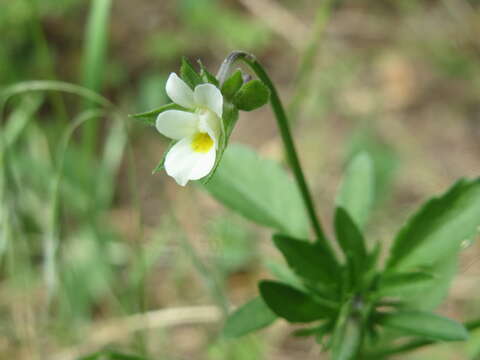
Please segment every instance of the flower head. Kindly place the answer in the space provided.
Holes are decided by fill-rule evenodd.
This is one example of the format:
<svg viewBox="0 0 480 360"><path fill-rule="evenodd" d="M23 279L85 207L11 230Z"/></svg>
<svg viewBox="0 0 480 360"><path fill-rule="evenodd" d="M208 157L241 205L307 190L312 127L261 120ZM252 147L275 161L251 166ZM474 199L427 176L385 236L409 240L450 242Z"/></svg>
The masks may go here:
<svg viewBox="0 0 480 360"><path fill-rule="evenodd" d="M198 180L208 175L214 167L221 134L221 128L223 105L223 97L220 90L212 84L208 83L197 85L193 90L173 72L169 77L166 84L166 91L171 100L186 110L168 110L159 114L156 121L156 128L161 134L174 140L178 140L168 152L165 158L164 166L167 174L174 178L179 185L184 186L191 180Z"/></svg>

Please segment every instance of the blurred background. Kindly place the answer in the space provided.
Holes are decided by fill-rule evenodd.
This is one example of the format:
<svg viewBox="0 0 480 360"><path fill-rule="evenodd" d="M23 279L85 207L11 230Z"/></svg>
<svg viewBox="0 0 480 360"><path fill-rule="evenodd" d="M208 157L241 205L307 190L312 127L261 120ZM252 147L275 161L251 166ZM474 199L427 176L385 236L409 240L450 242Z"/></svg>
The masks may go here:
<svg viewBox="0 0 480 360"><path fill-rule="evenodd" d="M0 0L0 85L3 92L20 93L10 98L0 114L3 148L0 178L0 359L79 359L104 348L154 359L242 360L253 359L324 359L313 341L291 337L292 328L280 320L268 329L238 340L225 340L218 336L223 322L216 304L239 305L257 294L256 280L267 277L281 260L270 241L271 231L259 228L219 205L197 185L181 188L163 173L151 175L168 143L156 130L126 117L130 114L150 110L168 102L164 89L167 74L178 70L182 56L202 61L213 74L230 51L240 49L253 52L270 72L290 113L298 149L324 225L330 223L335 196L345 164L359 150L368 151L374 160L378 179L376 211L368 232L370 239L387 245L408 215L427 198L448 188L457 178L479 176L480 159L480 0L333 1L303 0ZM471 241L466 241L458 276L440 311L461 321L480 316L478 280L480 273L480 248ZM242 113L231 141L252 145L262 156L282 162L282 149L271 110L267 107L250 113ZM465 344L442 344L400 357L404 359L480 359L480 333ZM36 91L30 80L56 80L79 84L105 96L116 107L105 110L81 96L53 91Z"/></svg>

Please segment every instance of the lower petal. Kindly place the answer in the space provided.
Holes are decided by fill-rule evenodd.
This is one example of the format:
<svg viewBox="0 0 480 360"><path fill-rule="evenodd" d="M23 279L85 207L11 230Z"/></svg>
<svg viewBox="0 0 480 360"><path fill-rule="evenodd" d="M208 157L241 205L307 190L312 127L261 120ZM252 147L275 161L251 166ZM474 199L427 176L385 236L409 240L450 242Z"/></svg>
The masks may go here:
<svg viewBox="0 0 480 360"><path fill-rule="evenodd" d="M195 152L192 146L192 137L189 138L185 138L177 142L168 152L165 159L165 169L168 175L174 178L179 185L184 186L188 183L189 180L198 180L208 175L213 168L215 161L216 154L214 146L210 151L205 153Z"/></svg>

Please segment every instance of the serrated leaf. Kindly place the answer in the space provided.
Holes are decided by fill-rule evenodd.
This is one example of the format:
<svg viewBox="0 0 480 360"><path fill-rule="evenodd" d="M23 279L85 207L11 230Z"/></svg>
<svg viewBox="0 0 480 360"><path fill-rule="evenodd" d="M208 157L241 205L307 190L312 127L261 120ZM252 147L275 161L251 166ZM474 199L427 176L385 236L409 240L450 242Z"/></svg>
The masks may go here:
<svg viewBox="0 0 480 360"><path fill-rule="evenodd" d="M242 87L243 83L243 78L241 70L238 69L226 80L222 86L221 91L224 96L227 100L231 101L239 89Z"/></svg>
<svg viewBox="0 0 480 360"><path fill-rule="evenodd" d="M211 195L226 206L250 220L262 225L273 228L283 233L300 237L307 237L309 226L302 200L298 189L283 169L273 161L260 158L254 151L246 147L238 145L229 145L215 174L205 186Z"/></svg>
<svg viewBox="0 0 480 360"><path fill-rule="evenodd" d="M405 272L403 273L386 273L382 275L377 292L380 296L389 296L402 295L416 289L422 289L429 285L435 277L431 274L426 272Z"/></svg>
<svg viewBox="0 0 480 360"><path fill-rule="evenodd" d="M463 325L451 319L427 312L415 311L404 311L390 314L383 314L378 321L381 325L402 331L407 335L415 335L424 337L429 339L443 341L457 341L466 340L468 337L468 332Z"/></svg>
<svg viewBox="0 0 480 360"><path fill-rule="evenodd" d="M183 80L193 89L198 85L202 84L204 82L201 77L195 70L192 65L185 56L184 58L183 56L180 71L180 75Z"/></svg>
<svg viewBox="0 0 480 360"><path fill-rule="evenodd" d="M260 282L259 287L262 298L271 310L280 317L292 322L308 322L329 317L332 313L332 309L316 301L313 297L306 293L290 286L276 281L265 280Z"/></svg>
<svg viewBox="0 0 480 360"><path fill-rule="evenodd" d="M442 196L430 200L412 217L408 221L396 236L387 265L388 268L405 269L432 265L443 258L456 256L460 248L462 241L473 238L476 234L480 225L480 180L460 180Z"/></svg>
<svg viewBox="0 0 480 360"><path fill-rule="evenodd" d="M349 164L347 168L342 182L336 202L338 207L343 207L350 215L360 229L364 227L369 217L375 196L375 173L373 163L368 153L362 152L354 157Z"/></svg>
<svg viewBox="0 0 480 360"><path fill-rule="evenodd" d="M247 111L251 111L256 109L264 105L269 101L270 95L270 91L266 85L262 82L260 80L254 79L243 84L239 90L236 93L232 101L239 110Z"/></svg>
<svg viewBox="0 0 480 360"><path fill-rule="evenodd" d="M156 119L160 113L161 113L168 110L175 110L188 111L188 110L174 103L170 103L170 104L163 105L160 107L156 109L141 113L133 114L129 115L129 117L140 119L144 120L144 122L150 125L154 126L155 124Z"/></svg>
<svg viewBox="0 0 480 360"><path fill-rule="evenodd" d="M224 336L230 338L239 337L268 326L275 321L277 317L264 302L261 297L256 297L245 304L232 313L227 319L223 331Z"/></svg>
<svg viewBox="0 0 480 360"><path fill-rule="evenodd" d="M282 253L290 268L292 268L298 276L314 283L335 284L338 280L338 265L336 261L329 256L329 252L324 249L319 242L311 243L284 235L278 234L273 237L274 244Z"/></svg>
<svg viewBox="0 0 480 360"><path fill-rule="evenodd" d="M340 207L336 209L334 221L335 231L338 242L345 255L352 279L354 284L360 284L362 276L365 271L365 263L367 259L367 253L363 236L358 228L349 215L343 208Z"/></svg>

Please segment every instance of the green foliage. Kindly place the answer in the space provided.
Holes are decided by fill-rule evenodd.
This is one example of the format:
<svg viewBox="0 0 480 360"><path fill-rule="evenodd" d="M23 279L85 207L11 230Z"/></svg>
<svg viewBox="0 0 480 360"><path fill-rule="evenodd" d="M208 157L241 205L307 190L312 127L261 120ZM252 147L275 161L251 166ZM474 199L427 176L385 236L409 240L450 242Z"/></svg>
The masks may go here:
<svg viewBox="0 0 480 360"><path fill-rule="evenodd" d="M260 158L255 152L246 147L237 145L230 145L225 152L223 159L216 173L205 186L209 193L226 206L250 220L262 225L273 228L283 233L304 237L308 235L308 223L303 205L298 189L281 167L272 161Z"/></svg>
<svg viewBox="0 0 480 360"><path fill-rule="evenodd" d="M256 297L239 308L229 316L225 324L223 331L224 336L229 337L237 337L245 335L253 331L266 327L275 321L277 317L264 302L261 297Z"/></svg>
<svg viewBox="0 0 480 360"><path fill-rule="evenodd" d="M275 235L273 239L275 245L282 253L290 268L293 269L298 276L312 283L321 283L324 285L336 285L338 282L338 277L339 267L336 261L329 256L329 255L318 242L312 243L283 235Z"/></svg>
<svg viewBox="0 0 480 360"><path fill-rule="evenodd" d="M471 239L478 231L480 224L480 180L461 180L444 194L427 202L406 224L397 235L388 260L388 269L410 269L434 265L438 261L448 256L454 256L459 252L462 241Z"/></svg>
<svg viewBox="0 0 480 360"><path fill-rule="evenodd" d="M319 299L314 299L311 295L285 284L279 282L263 280L259 284L260 294L267 305L275 314L291 322L308 322L326 318L334 312L331 307L319 302Z"/></svg>
<svg viewBox="0 0 480 360"><path fill-rule="evenodd" d="M133 118L139 119L141 120L146 124L153 126L155 126L155 123L158 116L161 113L168 110L176 110L187 111L187 109L186 109L181 106L174 103L168 103L170 104L163 105L158 108L145 112L129 115Z"/></svg>
<svg viewBox="0 0 480 360"><path fill-rule="evenodd" d="M388 327L402 331L408 335L418 335L429 339L441 341L455 341L466 340L468 337L468 333L463 325L452 320L432 313L416 311L402 311L397 313L383 314L380 318L380 322L383 326Z"/></svg>
<svg viewBox="0 0 480 360"><path fill-rule="evenodd" d="M360 286L362 282L362 277L365 270L365 265L367 258L367 251L365 245L363 236L353 221L345 210L341 208L337 208L334 220L334 224L337 240L345 255L349 269L350 267L350 275L353 281L352 286Z"/></svg>
<svg viewBox="0 0 480 360"><path fill-rule="evenodd" d="M180 71L180 76L190 87L193 90L196 86L201 84L205 82L202 78L196 71L186 57L183 57L181 66Z"/></svg>
<svg viewBox="0 0 480 360"><path fill-rule="evenodd" d="M240 69L237 69L224 83L221 88L222 93L224 96L228 101L232 101L235 95L242 86L243 84L243 78L242 73Z"/></svg>
<svg viewBox="0 0 480 360"><path fill-rule="evenodd" d="M254 110L264 105L269 101L270 95L270 91L266 85L260 80L255 79L247 82L243 84L240 88L235 94L232 100L234 104L239 110L250 111Z"/></svg>
<svg viewBox="0 0 480 360"><path fill-rule="evenodd" d="M430 285L435 276L429 273L423 272L419 272L387 273L381 274L381 278L376 293L382 296L400 296L418 288L421 290Z"/></svg>
<svg viewBox="0 0 480 360"><path fill-rule="evenodd" d="M347 318L339 322L333 334L333 342L331 352L332 356L332 360L353 360L357 358L357 355L361 345L362 337L362 332L361 325L355 318Z"/></svg>
<svg viewBox="0 0 480 360"><path fill-rule="evenodd" d="M348 212L359 228L363 228L367 222L372 208L375 196L375 174L372 160L366 152L362 152L354 157L350 162L345 172L344 177L337 199L337 206L342 207Z"/></svg>

